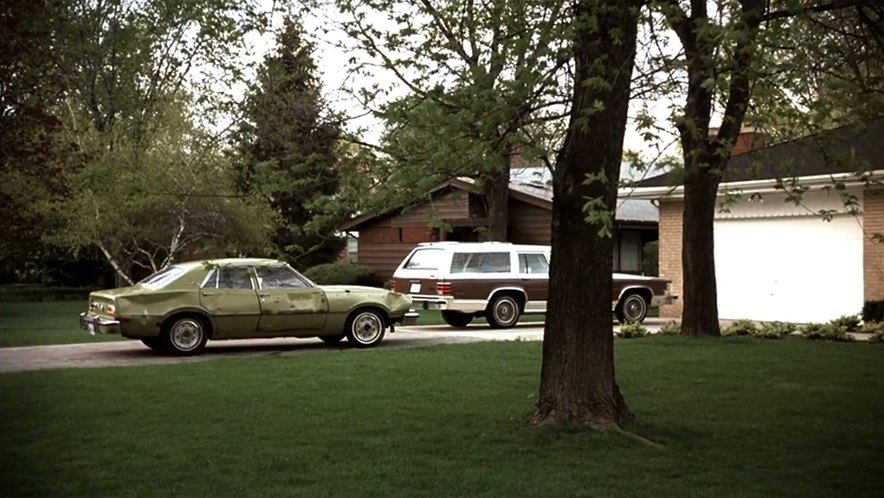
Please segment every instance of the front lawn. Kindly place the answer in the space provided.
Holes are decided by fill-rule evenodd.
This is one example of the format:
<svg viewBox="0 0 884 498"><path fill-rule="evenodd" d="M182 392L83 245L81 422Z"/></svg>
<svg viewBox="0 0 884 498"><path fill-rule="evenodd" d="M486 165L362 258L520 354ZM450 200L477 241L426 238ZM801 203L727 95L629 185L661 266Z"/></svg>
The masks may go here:
<svg viewBox="0 0 884 498"><path fill-rule="evenodd" d="M600 434L577 428L531 428L527 423L537 398L541 343L487 343L406 350L334 351L318 354L214 361L182 365L31 372L1 375L0 486L5 496L256 496L499 496L503 497L630 496L822 496L877 496L884 487L884 375L884 348L875 345L818 343L798 340L766 341L742 338L703 340L657 337L616 342L617 377L631 407L647 424L634 430L666 445L655 450L617 434Z"/></svg>
<svg viewBox="0 0 884 498"><path fill-rule="evenodd" d="M119 336L98 335L93 336L79 327L79 314L87 309L87 301L51 301L47 302L0 302L0 347L28 346L92 342L112 340L120 340Z"/></svg>

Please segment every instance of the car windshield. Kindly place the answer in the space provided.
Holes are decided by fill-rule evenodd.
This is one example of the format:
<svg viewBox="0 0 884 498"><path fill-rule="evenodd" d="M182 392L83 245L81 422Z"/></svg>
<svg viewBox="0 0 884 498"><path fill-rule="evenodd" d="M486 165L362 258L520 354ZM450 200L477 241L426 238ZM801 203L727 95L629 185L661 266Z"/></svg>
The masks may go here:
<svg viewBox="0 0 884 498"><path fill-rule="evenodd" d="M168 267L154 274L139 282L142 286L152 290L163 288L176 280L187 272L183 268L172 266L173 267Z"/></svg>
<svg viewBox="0 0 884 498"><path fill-rule="evenodd" d="M438 270L440 266L442 256L444 255L444 250L437 248L426 248L422 249L418 249L413 253L404 266L405 269L421 269Z"/></svg>

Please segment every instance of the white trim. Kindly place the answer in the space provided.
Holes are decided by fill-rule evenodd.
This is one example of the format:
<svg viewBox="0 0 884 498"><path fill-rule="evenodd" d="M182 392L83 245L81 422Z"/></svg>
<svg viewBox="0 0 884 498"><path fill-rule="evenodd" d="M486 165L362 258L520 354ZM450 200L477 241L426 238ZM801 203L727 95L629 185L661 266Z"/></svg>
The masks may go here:
<svg viewBox="0 0 884 498"><path fill-rule="evenodd" d="M865 183L858 179L855 171L847 173L840 173L799 177L791 177L785 176L779 179L752 180L723 183L719 184L719 190L734 190L739 189L745 192L762 193L781 192L784 190L776 188L778 181L788 181L794 178L803 186L810 187L820 187L829 185L834 181L842 180L846 186L861 186ZM641 187L621 188L617 196L622 198L652 200L663 198L680 198L684 196L684 185L676 186L650 187ZM870 171L869 180L884 179L884 170L878 170Z"/></svg>

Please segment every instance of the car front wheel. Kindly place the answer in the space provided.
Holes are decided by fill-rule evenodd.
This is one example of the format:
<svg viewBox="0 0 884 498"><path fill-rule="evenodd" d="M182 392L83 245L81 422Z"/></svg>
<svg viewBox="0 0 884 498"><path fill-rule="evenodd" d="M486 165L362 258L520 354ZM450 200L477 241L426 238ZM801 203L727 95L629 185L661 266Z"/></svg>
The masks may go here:
<svg viewBox="0 0 884 498"><path fill-rule="evenodd" d="M486 318L492 328L511 328L516 324L520 316L520 306L517 300L513 296L507 295L502 295L494 299L490 304L486 312Z"/></svg>
<svg viewBox="0 0 884 498"><path fill-rule="evenodd" d="M204 321L200 318L195 316L184 316L171 319L165 328L162 336L164 345L167 350L173 354L182 356L187 355L193 355L202 351L208 339L207 328Z"/></svg>
<svg viewBox="0 0 884 498"><path fill-rule="evenodd" d="M385 319L378 311L372 310L361 310L352 315L347 321L345 328L345 334L349 343L358 348L366 348L374 346L381 342L384 336L386 329L386 323Z"/></svg>
<svg viewBox="0 0 884 498"><path fill-rule="evenodd" d="M647 316L648 312L648 304L642 295L635 293L631 293L624 297L618 305L615 311L616 317L620 323L642 323Z"/></svg>

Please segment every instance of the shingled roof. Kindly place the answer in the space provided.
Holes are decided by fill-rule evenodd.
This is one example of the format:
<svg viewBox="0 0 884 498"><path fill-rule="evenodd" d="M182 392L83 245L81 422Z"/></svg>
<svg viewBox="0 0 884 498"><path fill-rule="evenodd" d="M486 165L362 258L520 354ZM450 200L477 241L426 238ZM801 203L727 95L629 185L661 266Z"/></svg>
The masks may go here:
<svg viewBox="0 0 884 498"><path fill-rule="evenodd" d="M859 168L884 169L884 116L867 123L845 126L794 140L757 149L731 157L722 177L722 183L729 183L756 180L805 177L856 172ZM682 171L667 173L636 182L635 188L676 186L682 184Z"/></svg>

